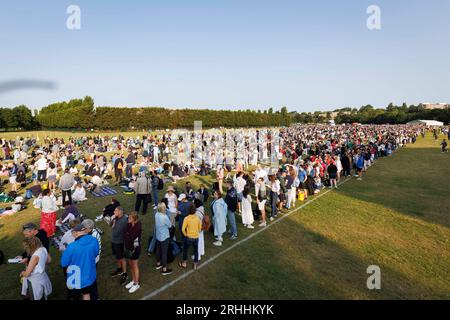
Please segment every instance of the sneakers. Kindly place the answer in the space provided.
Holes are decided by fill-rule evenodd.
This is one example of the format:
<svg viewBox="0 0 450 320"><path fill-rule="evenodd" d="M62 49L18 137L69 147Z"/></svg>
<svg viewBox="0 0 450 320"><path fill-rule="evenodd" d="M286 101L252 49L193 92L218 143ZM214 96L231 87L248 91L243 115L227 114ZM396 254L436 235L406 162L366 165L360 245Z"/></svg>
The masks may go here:
<svg viewBox="0 0 450 320"><path fill-rule="evenodd" d="M106 217L103 218L103 220L109 224L111 221L111 217L106 216Z"/></svg>
<svg viewBox="0 0 450 320"><path fill-rule="evenodd" d="M267 223L265 222L263 222L259 224L259 227L266 227L267 225Z"/></svg>
<svg viewBox="0 0 450 320"><path fill-rule="evenodd" d="M233 240L237 239L237 235L232 235L230 239Z"/></svg>
<svg viewBox="0 0 450 320"><path fill-rule="evenodd" d="M132 286L134 286L134 282L132 281L128 283L125 287L127 289L131 289Z"/></svg>
<svg viewBox="0 0 450 320"><path fill-rule="evenodd" d="M95 222L99 222L103 220L103 215L100 215L95 218Z"/></svg>
<svg viewBox="0 0 450 320"><path fill-rule="evenodd" d="M162 267L162 265L156 265L155 268L156 270L160 270Z"/></svg>
<svg viewBox="0 0 450 320"><path fill-rule="evenodd" d="M218 246L222 246L222 241L217 241L213 242L213 245Z"/></svg>
<svg viewBox="0 0 450 320"><path fill-rule="evenodd" d="M247 225L247 228L250 229L254 229L254 226L252 225Z"/></svg>
<svg viewBox="0 0 450 320"><path fill-rule="evenodd" d="M128 276L126 272L125 272L121 274L120 283L122 285L128 280Z"/></svg>
<svg viewBox="0 0 450 320"><path fill-rule="evenodd" d="M172 273L172 270L168 268L166 270L162 270L161 273L163 275L168 275Z"/></svg>
<svg viewBox="0 0 450 320"><path fill-rule="evenodd" d="M274 221L274 217L270 217L269 221L270 219L270 221Z"/></svg>
<svg viewBox="0 0 450 320"><path fill-rule="evenodd" d="M131 294L137 291L140 287L140 286L139 284L135 284L133 283L134 285L129 289L129 293Z"/></svg>
<svg viewBox="0 0 450 320"><path fill-rule="evenodd" d="M111 277L115 277L121 275L123 274L121 273L123 273L121 268L117 268L114 272L111 273Z"/></svg>

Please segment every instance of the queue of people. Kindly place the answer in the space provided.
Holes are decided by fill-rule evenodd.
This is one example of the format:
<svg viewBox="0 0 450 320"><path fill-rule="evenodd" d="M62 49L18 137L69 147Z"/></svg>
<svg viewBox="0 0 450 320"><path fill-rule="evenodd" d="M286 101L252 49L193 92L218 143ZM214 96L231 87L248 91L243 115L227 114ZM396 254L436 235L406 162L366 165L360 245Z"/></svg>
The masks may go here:
<svg viewBox="0 0 450 320"><path fill-rule="evenodd" d="M62 253L61 264L67 281L68 299L98 299L97 280L97 265L100 258L101 240L94 223L104 221L111 227L111 249L116 261L116 269L111 274L132 294L140 289L140 278L139 260L143 251L142 237L143 227L140 217L147 214L150 208L154 218L151 238L146 249L148 255L156 254L155 268L165 277L174 271L168 266L176 255L180 255L179 268L186 269L191 259L193 269L197 270L207 247L205 234L210 231L215 239L210 244L220 247L226 242L238 239L238 221L247 229L263 228L302 201L319 193L325 188L337 188L341 179L353 175L361 182L367 169L379 158L391 155L395 150L415 141L426 129L422 126L348 126L296 125L288 128L264 130L249 130L210 134L163 133L136 139L93 137L62 139L45 139L43 145L34 139L22 139L14 145L20 152L14 156L14 184L17 188L19 171L33 171L30 192L35 199L36 207L41 209L41 226L30 224L23 226L25 251L21 261L28 266L21 276L25 281L21 292L31 299L45 299L52 291L50 280L46 274L46 264L51 262L48 245L49 239L55 236L57 226L67 224L71 227L63 236L59 249ZM134 210L127 213L118 201L114 198L93 221L82 217L75 204L87 200L86 192L93 184L95 189L107 180L119 184L123 181L132 182L135 196ZM189 176L210 174L215 182L210 186L203 183L196 191L189 180ZM219 147L232 141L233 145L220 156ZM192 146L188 144L200 137L204 143ZM103 154L108 151L115 151L109 162ZM178 182L164 188L164 181ZM58 219L58 213L62 208L63 214ZM195 164L201 158L200 166Z"/></svg>

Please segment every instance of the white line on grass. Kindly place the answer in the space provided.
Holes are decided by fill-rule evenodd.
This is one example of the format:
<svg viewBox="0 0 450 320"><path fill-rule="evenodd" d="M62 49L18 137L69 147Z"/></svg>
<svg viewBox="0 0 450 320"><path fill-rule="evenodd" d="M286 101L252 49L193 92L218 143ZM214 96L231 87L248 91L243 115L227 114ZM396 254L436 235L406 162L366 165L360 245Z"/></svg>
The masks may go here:
<svg viewBox="0 0 450 320"><path fill-rule="evenodd" d="M170 282L151 292L145 295L141 300L147 300L155 296L164 291L178 282L186 278L195 272L196 272L221 256L226 253L233 249L239 245L251 239L260 233L266 230L304 207L325 195L334 189L330 189L322 193L321 193L297 208L291 211L277 219L272 222L265 227L262 228L243 239L235 243L229 247L215 255L199 265L197 271L191 270L182 274ZM338 185L341 185L352 179L352 175L349 177Z"/></svg>

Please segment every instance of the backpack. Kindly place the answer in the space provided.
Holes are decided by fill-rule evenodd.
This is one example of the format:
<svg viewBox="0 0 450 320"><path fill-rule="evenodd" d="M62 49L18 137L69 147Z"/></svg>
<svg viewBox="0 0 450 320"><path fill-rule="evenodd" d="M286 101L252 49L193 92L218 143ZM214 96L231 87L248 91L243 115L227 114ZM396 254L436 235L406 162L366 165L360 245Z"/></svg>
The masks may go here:
<svg viewBox="0 0 450 320"><path fill-rule="evenodd" d="M211 225L211 221L209 216L206 214L204 214L202 221L202 231L206 231L210 229Z"/></svg>
<svg viewBox="0 0 450 320"><path fill-rule="evenodd" d="M163 179L162 179L158 177L158 185L157 189L160 190L162 190L164 187L164 183Z"/></svg>
<svg viewBox="0 0 450 320"><path fill-rule="evenodd" d="M8 197L11 198L15 199L17 196L17 192L15 191L11 191L8 193Z"/></svg>

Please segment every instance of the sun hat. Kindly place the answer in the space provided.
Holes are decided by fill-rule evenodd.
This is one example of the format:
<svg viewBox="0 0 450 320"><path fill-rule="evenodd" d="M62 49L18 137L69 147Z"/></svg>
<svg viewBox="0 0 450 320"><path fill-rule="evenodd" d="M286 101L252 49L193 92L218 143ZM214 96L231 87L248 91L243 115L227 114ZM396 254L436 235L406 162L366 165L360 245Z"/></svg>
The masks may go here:
<svg viewBox="0 0 450 320"><path fill-rule="evenodd" d="M175 190L173 186L169 186L167 190L168 193L170 191L175 192Z"/></svg>

